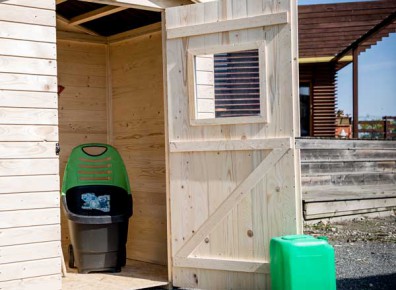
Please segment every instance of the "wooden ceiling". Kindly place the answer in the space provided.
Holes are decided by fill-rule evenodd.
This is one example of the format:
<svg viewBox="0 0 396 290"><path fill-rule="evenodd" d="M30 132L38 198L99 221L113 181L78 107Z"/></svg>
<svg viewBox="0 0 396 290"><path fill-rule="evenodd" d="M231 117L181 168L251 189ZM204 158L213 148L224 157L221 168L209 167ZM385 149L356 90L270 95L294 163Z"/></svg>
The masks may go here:
<svg viewBox="0 0 396 290"><path fill-rule="evenodd" d="M57 10L58 20L65 22L70 26L78 29L81 28L83 32L93 35L102 36L106 37L152 24L161 21L161 13L158 11L131 8L127 6L113 6L104 4L94 3L83 1L73 0L61 1L63 0L57 2Z"/></svg>
<svg viewBox="0 0 396 290"><path fill-rule="evenodd" d="M377 32L360 44L360 52L365 50L396 30L396 0L378 0L378 1L343 3L299 6L299 47L300 59L319 58L330 60L335 58L360 38L387 19L392 18L391 23ZM167 7L189 4L196 2L205 2L210 0L95 0L57 0L58 29L89 34L99 37L107 37L117 35L142 27L147 27L161 21L161 11ZM344 55L350 55L349 51Z"/></svg>

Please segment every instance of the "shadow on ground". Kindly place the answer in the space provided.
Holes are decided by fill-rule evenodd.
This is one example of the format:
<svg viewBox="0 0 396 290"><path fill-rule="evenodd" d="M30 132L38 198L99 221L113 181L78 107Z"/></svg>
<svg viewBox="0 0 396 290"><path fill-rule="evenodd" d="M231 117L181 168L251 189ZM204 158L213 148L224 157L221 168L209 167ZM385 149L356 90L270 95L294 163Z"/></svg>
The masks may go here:
<svg viewBox="0 0 396 290"><path fill-rule="evenodd" d="M358 278L353 278L341 279L337 280L337 290L391 290L395 289L396 285L396 273L392 274L374 276Z"/></svg>

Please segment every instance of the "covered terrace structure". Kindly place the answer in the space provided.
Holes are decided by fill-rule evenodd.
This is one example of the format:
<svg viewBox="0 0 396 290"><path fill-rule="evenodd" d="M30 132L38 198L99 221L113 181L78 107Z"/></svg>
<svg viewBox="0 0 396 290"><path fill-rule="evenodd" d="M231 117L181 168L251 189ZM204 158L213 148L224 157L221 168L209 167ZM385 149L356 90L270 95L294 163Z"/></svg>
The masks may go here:
<svg viewBox="0 0 396 290"><path fill-rule="evenodd" d="M391 0L375 1L299 6L299 39L300 73L301 102L303 115L301 116L302 136L321 137L336 137L336 120L337 100L336 96L337 82L337 72L348 64L353 63L353 114L352 118L353 138L358 138L359 92L358 93L359 55L378 43L390 34L396 32L396 2Z"/></svg>
<svg viewBox="0 0 396 290"><path fill-rule="evenodd" d="M359 56L390 34L396 32L396 1L388 0L331 4L299 6L299 34L301 139L297 140L297 145L301 150L301 164L304 217L306 221L316 222L322 219L350 219L362 215L376 216L390 214L396 207L396 141L370 140L359 140L359 89ZM347 140L340 139L338 126L341 118L337 118L337 72L351 62L353 66L353 115L345 128ZM385 139L393 139L391 123L385 120L388 127L381 136Z"/></svg>

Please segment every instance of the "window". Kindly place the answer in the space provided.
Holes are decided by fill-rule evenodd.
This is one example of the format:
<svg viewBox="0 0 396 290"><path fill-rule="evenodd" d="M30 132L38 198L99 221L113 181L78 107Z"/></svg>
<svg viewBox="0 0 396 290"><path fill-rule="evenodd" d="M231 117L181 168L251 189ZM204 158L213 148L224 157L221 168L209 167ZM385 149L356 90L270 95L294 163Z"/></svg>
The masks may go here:
<svg viewBox="0 0 396 290"><path fill-rule="evenodd" d="M310 84L300 84L299 90L300 100L300 132L301 136L309 136L310 134L311 111L311 102L310 97L311 93Z"/></svg>
<svg viewBox="0 0 396 290"><path fill-rule="evenodd" d="M189 60L190 105L191 121L192 125L207 124L214 124L263 123L268 122L267 85L265 66L265 47L263 43L244 44L243 47L236 46L207 49L202 53L199 51L190 51Z"/></svg>

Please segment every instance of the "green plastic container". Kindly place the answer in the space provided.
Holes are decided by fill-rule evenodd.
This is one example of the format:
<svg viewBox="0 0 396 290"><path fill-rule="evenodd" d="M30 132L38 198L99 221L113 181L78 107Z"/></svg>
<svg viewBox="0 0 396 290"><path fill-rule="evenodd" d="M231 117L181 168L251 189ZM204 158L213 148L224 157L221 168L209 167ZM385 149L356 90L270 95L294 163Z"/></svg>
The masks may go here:
<svg viewBox="0 0 396 290"><path fill-rule="evenodd" d="M336 285L335 259L333 246L329 245L326 238L316 238L306 235L290 235L281 237L273 238L270 243L270 265L272 290L336 290Z"/></svg>
<svg viewBox="0 0 396 290"><path fill-rule="evenodd" d="M62 203L68 222L70 235L69 256L69 267L77 268L79 273L85 273L106 271L119 272L126 262L126 245L128 233L128 223L133 211L132 196L127 173L122 158L115 148L107 144L97 143L89 143L75 147L70 154L65 170L62 188Z"/></svg>

